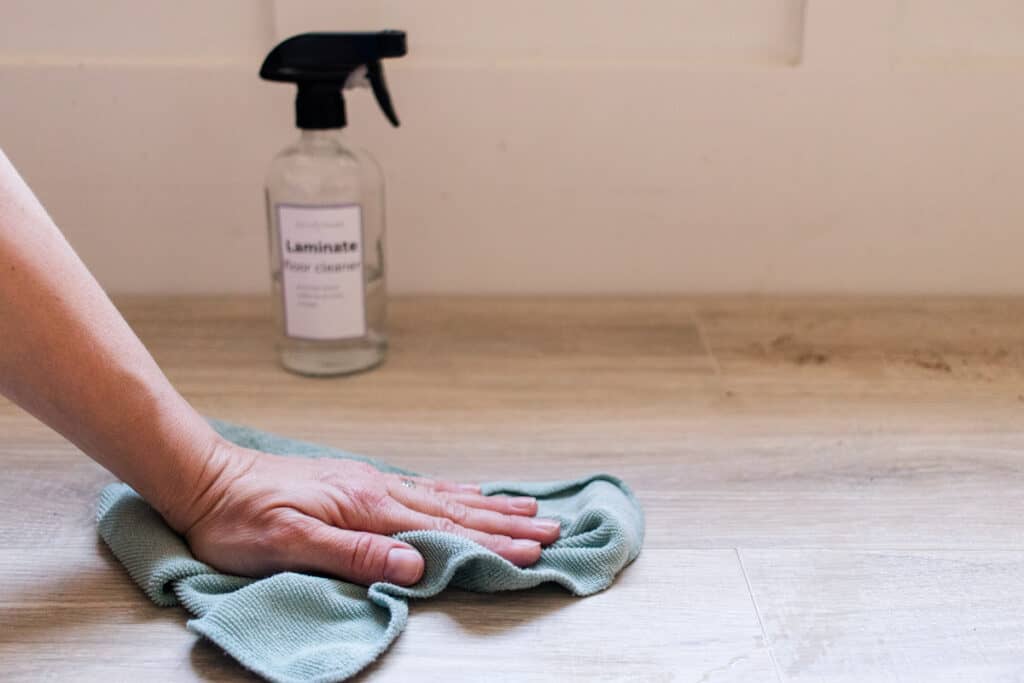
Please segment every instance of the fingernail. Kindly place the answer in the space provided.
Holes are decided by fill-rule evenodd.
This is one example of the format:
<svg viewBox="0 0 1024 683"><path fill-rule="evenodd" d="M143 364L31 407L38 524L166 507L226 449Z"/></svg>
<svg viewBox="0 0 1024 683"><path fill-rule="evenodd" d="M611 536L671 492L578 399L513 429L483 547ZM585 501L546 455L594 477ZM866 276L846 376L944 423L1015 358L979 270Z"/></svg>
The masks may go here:
<svg viewBox="0 0 1024 683"><path fill-rule="evenodd" d="M480 493L481 488L477 485L467 484L459 484L458 487L459 491L474 493Z"/></svg>
<svg viewBox="0 0 1024 683"><path fill-rule="evenodd" d="M384 570L384 577L386 581L401 585L409 585L418 581L422 574L423 563L419 553L413 550L404 548L394 548L388 552Z"/></svg>
<svg viewBox="0 0 1024 683"><path fill-rule="evenodd" d="M525 539L515 539L512 541L512 545L517 548L524 548L535 549L539 547L540 543L536 541Z"/></svg>
<svg viewBox="0 0 1024 683"><path fill-rule="evenodd" d="M536 519L532 521L533 527L540 532L548 534L560 531L560 524L557 520L551 519Z"/></svg>
<svg viewBox="0 0 1024 683"><path fill-rule="evenodd" d="M509 505L512 511L518 513L531 513L535 510L536 502L534 498L526 497L511 498Z"/></svg>

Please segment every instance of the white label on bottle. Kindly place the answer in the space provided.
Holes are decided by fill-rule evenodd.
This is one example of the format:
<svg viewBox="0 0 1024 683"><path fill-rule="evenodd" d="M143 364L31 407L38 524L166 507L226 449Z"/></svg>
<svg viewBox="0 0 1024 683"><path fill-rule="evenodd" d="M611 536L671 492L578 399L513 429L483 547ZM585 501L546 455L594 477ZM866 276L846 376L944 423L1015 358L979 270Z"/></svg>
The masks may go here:
<svg viewBox="0 0 1024 683"><path fill-rule="evenodd" d="M286 335L290 337L319 340L345 339L365 336L367 330L364 288L362 227L361 208L356 205L309 206L276 204L282 263L282 286Z"/></svg>

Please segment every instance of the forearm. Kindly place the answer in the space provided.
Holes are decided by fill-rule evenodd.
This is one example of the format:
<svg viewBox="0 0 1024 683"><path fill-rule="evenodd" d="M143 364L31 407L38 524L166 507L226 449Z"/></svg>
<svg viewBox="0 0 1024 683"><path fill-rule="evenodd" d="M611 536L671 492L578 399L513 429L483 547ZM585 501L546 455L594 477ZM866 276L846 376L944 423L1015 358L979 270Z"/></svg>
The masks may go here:
<svg viewBox="0 0 1024 683"><path fill-rule="evenodd" d="M219 441L215 433L175 390L1 151L0 156L0 387L0 392L75 443L81 450L135 488L175 524L176 506L198 488Z"/></svg>

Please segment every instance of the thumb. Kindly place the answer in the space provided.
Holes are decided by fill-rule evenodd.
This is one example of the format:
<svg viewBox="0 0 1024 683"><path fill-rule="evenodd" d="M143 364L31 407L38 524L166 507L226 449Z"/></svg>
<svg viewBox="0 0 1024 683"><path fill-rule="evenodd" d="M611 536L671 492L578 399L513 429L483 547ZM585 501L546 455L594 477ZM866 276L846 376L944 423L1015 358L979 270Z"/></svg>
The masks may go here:
<svg viewBox="0 0 1024 683"><path fill-rule="evenodd" d="M293 560L305 567L366 586L378 581L385 581L401 585L411 585L420 580L424 571L424 560L417 550L410 546L387 536L341 529L322 523L317 523L309 528L303 543L295 548Z"/></svg>

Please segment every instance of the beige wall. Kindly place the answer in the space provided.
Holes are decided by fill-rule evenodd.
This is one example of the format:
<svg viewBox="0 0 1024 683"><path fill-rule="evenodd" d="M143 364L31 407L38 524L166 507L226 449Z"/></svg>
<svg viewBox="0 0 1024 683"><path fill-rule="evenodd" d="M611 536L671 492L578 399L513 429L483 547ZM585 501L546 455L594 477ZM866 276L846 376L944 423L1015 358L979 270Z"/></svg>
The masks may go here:
<svg viewBox="0 0 1024 683"><path fill-rule="evenodd" d="M115 292L261 291L267 283L261 183L267 160L292 137L292 87L259 81L255 74L263 54L278 38L310 29L404 28L410 32L410 56L386 65L403 128L390 130L365 91L350 96L351 136L376 154L389 177L389 271L393 289L402 292L1024 292L1024 135L1024 3L1008 0L580 0L500 2L461 0L254 1L178 2L0 0L0 145L23 171L101 281Z"/></svg>

